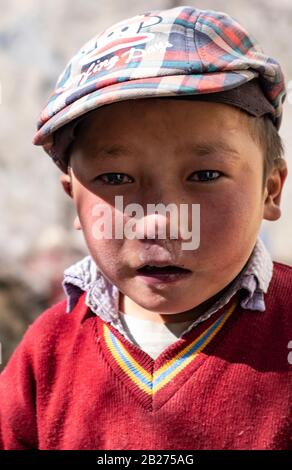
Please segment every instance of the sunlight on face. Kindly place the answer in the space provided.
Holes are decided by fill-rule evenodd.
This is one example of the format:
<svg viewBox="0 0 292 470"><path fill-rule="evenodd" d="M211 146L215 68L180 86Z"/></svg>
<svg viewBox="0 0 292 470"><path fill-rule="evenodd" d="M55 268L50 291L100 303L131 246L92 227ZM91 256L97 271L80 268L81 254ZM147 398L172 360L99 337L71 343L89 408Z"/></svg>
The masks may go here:
<svg viewBox="0 0 292 470"><path fill-rule="evenodd" d="M170 99L143 99L112 104L90 113L80 126L78 135L71 152L72 181L75 204L89 252L106 277L118 287L132 301L136 308L153 312L178 313L195 307L221 290L232 281L244 266L253 249L262 219L264 202L262 189L263 163L262 151L247 131L242 112L236 108L224 104L194 101L177 101ZM191 251L183 251L179 240L120 239L96 240L92 234L93 217L91 212L94 205L101 202L109 207L113 218L115 214L115 196L123 196L124 204L139 203L144 209L150 203L177 204L200 204L201 216L201 239L199 249ZM151 285L138 276L136 270L144 256L150 250L155 255L168 254L173 263L182 265L191 271L191 275L175 283Z"/></svg>

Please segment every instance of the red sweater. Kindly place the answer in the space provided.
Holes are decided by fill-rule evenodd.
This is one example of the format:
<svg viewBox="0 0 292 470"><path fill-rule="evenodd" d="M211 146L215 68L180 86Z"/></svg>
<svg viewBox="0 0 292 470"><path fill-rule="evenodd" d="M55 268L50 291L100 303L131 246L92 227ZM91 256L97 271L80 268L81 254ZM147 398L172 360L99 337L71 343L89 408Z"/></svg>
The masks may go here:
<svg viewBox="0 0 292 470"><path fill-rule="evenodd" d="M81 295L75 308L70 314L66 313L66 300L62 301L44 312L28 329L23 339L0 376L0 449L156 449L160 450L221 449L292 449L291 397L292 393L292 366L288 360L288 344L292 337L292 268L275 262L273 276L268 292L265 296L266 312L257 312L243 309L235 304L236 296L226 306L171 345L155 360L127 340L113 327L102 320L85 305L85 294Z"/></svg>

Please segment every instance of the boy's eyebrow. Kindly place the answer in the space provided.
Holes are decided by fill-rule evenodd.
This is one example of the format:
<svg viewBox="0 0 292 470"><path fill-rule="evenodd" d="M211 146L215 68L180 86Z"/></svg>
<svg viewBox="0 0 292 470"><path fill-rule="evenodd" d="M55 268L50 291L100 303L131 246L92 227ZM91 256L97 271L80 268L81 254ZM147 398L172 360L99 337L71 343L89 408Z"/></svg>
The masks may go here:
<svg viewBox="0 0 292 470"><path fill-rule="evenodd" d="M121 156L127 156L132 153L134 153L127 147L122 145L116 144L111 144L113 145L109 145L99 146L96 150L96 156L100 158L115 158Z"/></svg>
<svg viewBox="0 0 292 470"><path fill-rule="evenodd" d="M240 159L240 155L239 151L223 140L217 140L215 141L207 141L200 142L186 146L181 147L181 151L186 151L192 154L196 153L195 154L199 156L208 156L211 154L216 154L217 157L223 154L229 156L232 160L236 160ZM97 148L95 153L97 158L112 158L114 159L120 156L126 157L130 155L134 155L135 153L133 150L126 146L119 144L114 144L108 145L101 146Z"/></svg>
<svg viewBox="0 0 292 470"><path fill-rule="evenodd" d="M199 156L208 156L211 154L216 154L216 156L222 154L226 154L234 160L240 160L240 154L238 150L237 150L227 142L223 140L215 140L217 141L200 142L196 144L191 146L191 151L195 152Z"/></svg>

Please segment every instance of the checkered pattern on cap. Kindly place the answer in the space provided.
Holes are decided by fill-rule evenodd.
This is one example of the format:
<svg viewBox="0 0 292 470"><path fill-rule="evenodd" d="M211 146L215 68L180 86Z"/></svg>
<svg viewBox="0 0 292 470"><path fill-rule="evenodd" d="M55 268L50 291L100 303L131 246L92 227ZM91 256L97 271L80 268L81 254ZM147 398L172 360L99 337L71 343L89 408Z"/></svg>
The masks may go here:
<svg viewBox="0 0 292 470"><path fill-rule="evenodd" d="M61 169L62 165L54 148L54 132L58 129L88 112L104 105L123 100L152 97L175 96L210 93L233 89L258 76L264 94L274 109L274 123L279 129L282 115L282 106L286 93L283 73L278 62L265 54L257 43L238 22L225 13L215 11L201 10L190 7L179 7L167 10L149 12L118 23L88 41L70 61L58 79L56 86L39 118L33 144L42 146Z"/></svg>

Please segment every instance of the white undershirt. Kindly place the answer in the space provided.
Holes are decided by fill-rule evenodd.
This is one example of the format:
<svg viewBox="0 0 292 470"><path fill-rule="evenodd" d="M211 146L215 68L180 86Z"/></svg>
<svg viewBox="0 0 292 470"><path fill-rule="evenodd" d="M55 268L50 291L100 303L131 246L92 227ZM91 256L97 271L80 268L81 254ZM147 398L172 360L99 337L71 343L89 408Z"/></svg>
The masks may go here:
<svg viewBox="0 0 292 470"><path fill-rule="evenodd" d="M152 359L156 359L162 352L165 349L170 345L178 340L178 339L193 321L191 320L183 322L169 323L161 323L143 319L130 315L119 312L120 319L129 336L137 346L149 355Z"/></svg>

